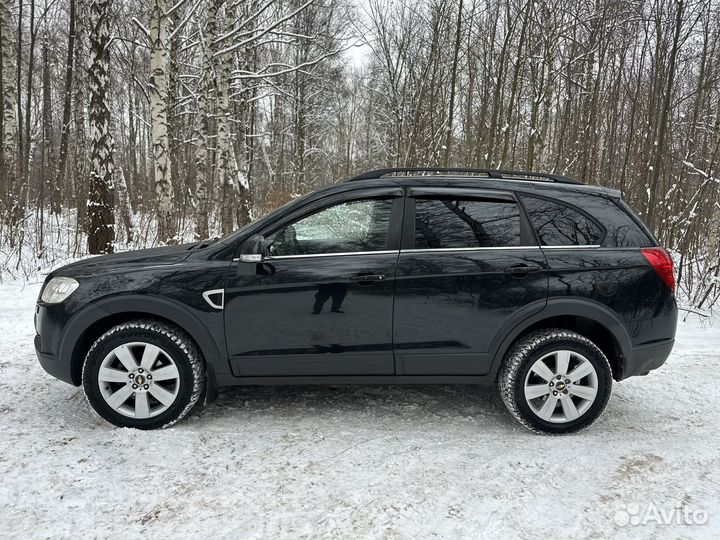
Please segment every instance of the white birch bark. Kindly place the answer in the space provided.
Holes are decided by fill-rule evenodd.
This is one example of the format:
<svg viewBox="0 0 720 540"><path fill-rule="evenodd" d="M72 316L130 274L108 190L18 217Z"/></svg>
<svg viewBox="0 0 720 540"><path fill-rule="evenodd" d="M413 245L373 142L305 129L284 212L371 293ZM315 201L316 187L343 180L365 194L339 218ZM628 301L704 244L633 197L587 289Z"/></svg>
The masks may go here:
<svg viewBox="0 0 720 540"><path fill-rule="evenodd" d="M149 91L152 126L152 141L154 164L154 178L156 198L158 230L157 234L159 242L172 243L177 242L171 172L171 163L168 132L168 113L167 109L168 91L168 19L165 0L151 0L150 27L150 46L151 78Z"/></svg>
<svg viewBox="0 0 720 540"><path fill-rule="evenodd" d="M237 167L232 146L230 127L230 78L232 66L232 52L224 52L220 57L219 65L216 72L218 81L217 141L218 155L218 179L222 195L221 218L221 226L223 235L231 234L233 228L233 211L235 203L235 192L233 175ZM225 33L230 32L234 23L234 9L228 4L225 9Z"/></svg>
<svg viewBox="0 0 720 540"><path fill-rule="evenodd" d="M120 216L123 227L125 229L126 239L129 244L132 240L133 232L131 216L132 216L132 209L129 197L128 190L123 168L118 166L116 169L116 191Z"/></svg>
<svg viewBox="0 0 720 540"><path fill-rule="evenodd" d="M89 120L91 140L91 167L88 206L89 221L88 226L88 247L91 254L107 253L112 252L114 239L114 211L112 187L113 159L113 142L110 130L110 113L107 96L109 88L109 56L110 34L109 15L111 0L93 0L91 4L90 65L88 72L88 83L90 94Z"/></svg>
<svg viewBox="0 0 720 540"><path fill-rule="evenodd" d="M15 63L13 57L13 43L12 12L14 0L0 0L0 32L2 36L1 50L2 58L2 93L1 100L3 120L2 147L2 157L0 171L0 210L3 210L2 204L7 204L7 211L18 203L12 196L16 179L16 153L17 129L17 99L15 83ZM6 191L9 196L5 198Z"/></svg>

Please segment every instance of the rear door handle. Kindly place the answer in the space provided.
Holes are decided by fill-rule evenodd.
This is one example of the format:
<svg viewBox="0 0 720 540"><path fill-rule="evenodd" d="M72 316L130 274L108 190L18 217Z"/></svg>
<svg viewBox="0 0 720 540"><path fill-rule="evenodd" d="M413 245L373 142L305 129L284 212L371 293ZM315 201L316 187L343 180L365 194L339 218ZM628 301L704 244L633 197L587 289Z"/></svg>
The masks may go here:
<svg viewBox="0 0 720 540"><path fill-rule="evenodd" d="M537 272L541 270L540 266L523 264L518 264L505 268L503 272L515 275L524 275L533 272Z"/></svg>
<svg viewBox="0 0 720 540"><path fill-rule="evenodd" d="M360 282L372 282L381 281L386 279L386 275L382 274L372 274L368 273L366 274L358 274L350 277L350 280Z"/></svg>

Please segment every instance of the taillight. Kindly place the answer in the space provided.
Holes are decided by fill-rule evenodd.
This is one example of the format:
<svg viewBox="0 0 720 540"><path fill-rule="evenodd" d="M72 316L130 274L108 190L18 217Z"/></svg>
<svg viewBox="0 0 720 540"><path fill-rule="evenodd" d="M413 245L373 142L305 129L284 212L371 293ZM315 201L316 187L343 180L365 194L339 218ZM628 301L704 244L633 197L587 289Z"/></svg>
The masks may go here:
<svg viewBox="0 0 720 540"><path fill-rule="evenodd" d="M665 249L658 247L654 248L647 248L641 249L641 252L657 273L662 280L668 285L673 292L675 291L675 283L673 263L672 259Z"/></svg>

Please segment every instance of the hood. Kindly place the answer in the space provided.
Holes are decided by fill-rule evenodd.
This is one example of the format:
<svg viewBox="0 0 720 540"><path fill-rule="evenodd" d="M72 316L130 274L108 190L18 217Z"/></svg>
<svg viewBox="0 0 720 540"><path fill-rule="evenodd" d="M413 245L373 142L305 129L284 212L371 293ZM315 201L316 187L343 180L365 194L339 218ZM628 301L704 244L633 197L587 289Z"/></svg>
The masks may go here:
<svg viewBox="0 0 720 540"><path fill-rule="evenodd" d="M136 250L93 257L69 264L57 270L52 274L69 276L86 274L101 271L112 271L117 267L167 265L180 262L186 259L191 253L190 249L195 243Z"/></svg>

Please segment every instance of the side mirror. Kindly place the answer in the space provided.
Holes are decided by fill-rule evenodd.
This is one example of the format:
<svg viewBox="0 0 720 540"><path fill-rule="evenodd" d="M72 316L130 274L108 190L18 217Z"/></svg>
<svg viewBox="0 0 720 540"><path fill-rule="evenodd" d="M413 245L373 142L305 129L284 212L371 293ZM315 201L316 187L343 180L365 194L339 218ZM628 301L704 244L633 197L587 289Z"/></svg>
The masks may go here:
<svg viewBox="0 0 720 540"><path fill-rule="evenodd" d="M265 238L261 235L254 235L245 241L241 247L239 258L239 262L252 263L261 263L264 261L266 249Z"/></svg>

